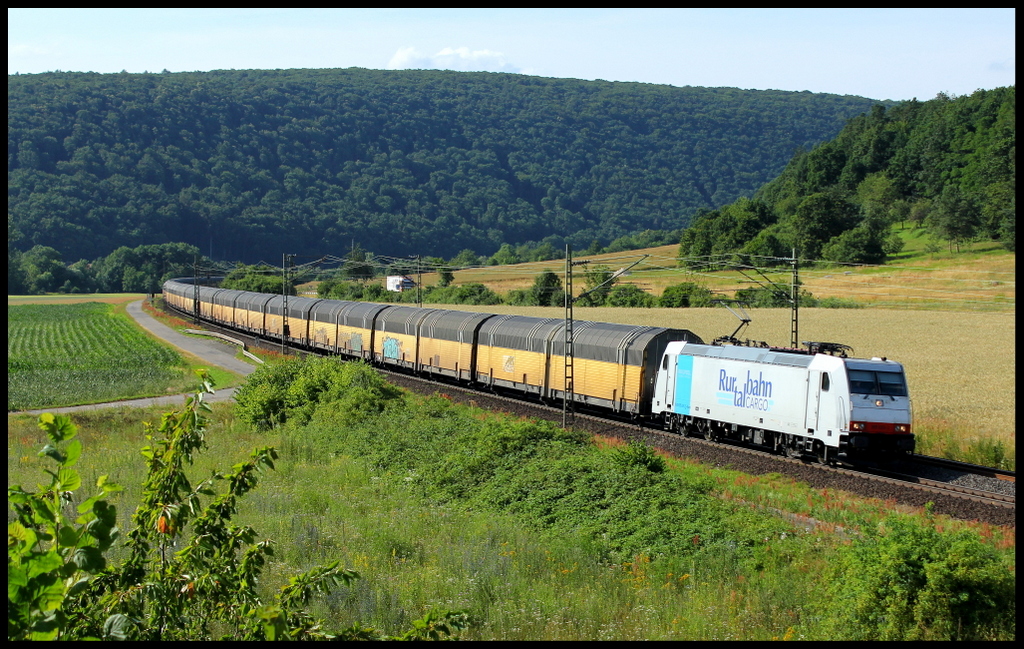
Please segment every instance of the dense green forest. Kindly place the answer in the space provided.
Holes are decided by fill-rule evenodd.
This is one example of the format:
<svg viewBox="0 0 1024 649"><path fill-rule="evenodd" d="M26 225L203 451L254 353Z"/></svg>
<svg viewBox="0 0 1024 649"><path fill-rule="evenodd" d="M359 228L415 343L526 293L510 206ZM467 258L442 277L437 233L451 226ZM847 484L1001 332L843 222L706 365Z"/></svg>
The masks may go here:
<svg viewBox="0 0 1024 649"><path fill-rule="evenodd" d="M852 96L539 78L514 74L347 69L141 74L52 73L8 76L9 249L25 252L40 244L58 251L66 262L103 257L118 248L178 242L194 245L211 258L246 261L277 260L282 253L342 255L355 244L377 254L453 256L465 248L490 256L505 243L545 242L559 249L566 240L578 249L645 230L673 231L685 227L697 208L713 209L749 195L780 173L795 152L832 138L849 118L871 109L873 100Z"/></svg>
<svg viewBox="0 0 1024 649"><path fill-rule="evenodd" d="M887 108L880 105L850 121L836 138L794 158L779 177L763 186L752 199L743 198L728 206L702 213L683 235L679 253L692 265L706 264L711 256L737 254L747 257L756 256L759 264L771 263L772 258L789 257L794 247L802 259L879 264L901 244L890 232L894 226L924 226L952 249L977 238L1000 240L1009 250L1015 249L1015 86L954 98L941 95L927 102L909 101Z"/></svg>

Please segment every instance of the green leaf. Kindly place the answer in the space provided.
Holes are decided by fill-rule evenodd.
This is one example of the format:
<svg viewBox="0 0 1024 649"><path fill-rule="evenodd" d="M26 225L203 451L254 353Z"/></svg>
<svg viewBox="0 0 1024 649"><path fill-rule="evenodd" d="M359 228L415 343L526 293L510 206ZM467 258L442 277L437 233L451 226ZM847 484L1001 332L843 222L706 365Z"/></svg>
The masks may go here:
<svg viewBox="0 0 1024 649"><path fill-rule="evenodd" d="M62 547L73 547L77 545L79 536L77 531L71 526L64 525L59 530L57 536L58 544Z"/></svg>
<svg viewBox="0 0 1024 649"><path fill-rule="evenodd" d="M119 640L126 640L133 626L129 617L119 613L109 616L104 624L104 637Z"/></svg>
<svg viewBox="0 0 1024 649"><path fill-rule="evenodd" d="M29 503L35 515L36 522L43 523L55 523L56 519L54 513L51 509L51 503L45 501L40 498L33 498Z"/></svg>
<svg viewBox="0 0 1024 649"><path fill-rule="evenodd" d="M61 467L58 472L58 480L60 484L60 488L66 491L75 491L81 487L81 479L77 471L68 467Z"/></svg>
<svg viewBox="0 0 1024 649"><path fill-rule="evenodd" d="M77 428L67 415L55 415L52 413L44 413L39 416L38 424L41 429L45 431L48 436L54 444L71 439L77 435Z"/></svg>
<svg viewBox="0 0 1024 649"><path fill-rule="evenodd" d="M26 504L31 494L24 491L20 485L8 486L8 502L16 504Z"/></svg>
<svg viewBox="0 0 1024 649"><path fill-rule="evenodd" d="M264 632L267 640L272 641L286 637L286 623L284 613L280 607L272 605L268 605L260 608L257 612L258 617L262 620Z"/></svg>
<svg viewBox="0 0 1024 649"><path fill-rule="evenodd" d="M61 628L66 625L66 618L61 611L51 609L49 613L33 625L33 630L29 637L32 641L49 640L55 639Z"/></svg>
<svg viewBox="0 0 1024 649"><path fill-rule="evenodd" d="M77 595L85 590L90 580L89 576L82 576L69 587L67 591L67 596L73 596Z"/></svg>
<svg viewBox="0 0 1024 649"><path fill-rule="evenodd" d="M56 447L51 444L47 444L38 454L39 457L47 456L50 457L59 463L63 464L66 458L66 456L59 451Z"/></svg>
<svg viewBox="0 0 1024 649"><path fill-rule="evenodd" d="M60 556L56 552L50 551L43 553L35 554L28 565L28 578L31 579L54 572L64 565ZM49 579L44 579L42 583L45 585ZM56 575L53 575L53 580L56 581Z"/></svg>
<svg viewBox="0 0 1024 649"><path fill-rule="evenodd" d="M10 539L14 539L20 542L21 546L27 551L33 547L37 541L36 533L32 530L23 526L20 522L14 521L8 525L9 546L10 548Z"/></svg>
<svg viewBox="0 0 1024 649"><path fill-rule="evenodd" d="M64 465L69 467L75 465L82 454L82 445L80 440L75 439L70 442L65 450L66 452L66 458L64 461Z"/></svg>
<svg viewBox="0 0 1024 649"><path fill-rule="evenodd" d="M92 510L96 502L99 502L103 497L103 493L89 498L82 502L77 508L77 512L84 514ZM86 522L90 519L85 516L77 518L75 522L81 524Z"/></svg>
<svg viewBox="0 0 1024 649"><path fill-rule="evenodd" d="M95 547L83 547L77 549L71 559L71 560L79 569L92 574L100 572L106 565L106 561L101 551Z"/></svg>

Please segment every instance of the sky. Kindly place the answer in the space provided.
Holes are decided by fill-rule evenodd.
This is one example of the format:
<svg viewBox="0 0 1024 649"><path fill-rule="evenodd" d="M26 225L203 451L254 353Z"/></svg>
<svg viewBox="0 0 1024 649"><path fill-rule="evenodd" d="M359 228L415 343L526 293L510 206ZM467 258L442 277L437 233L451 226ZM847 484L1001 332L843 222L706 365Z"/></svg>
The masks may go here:
<svg viewBox="0 0 1024 649"><path fill-rule="evenodd" d="M272 9L8 9L8 74L54 71L139 72L306 68L441 69L506 72L548 77L642 82L658 84L822 92L886 99L931 99L941 92L958 96L1015 83L1015 9L1001 9Z"/></svg>

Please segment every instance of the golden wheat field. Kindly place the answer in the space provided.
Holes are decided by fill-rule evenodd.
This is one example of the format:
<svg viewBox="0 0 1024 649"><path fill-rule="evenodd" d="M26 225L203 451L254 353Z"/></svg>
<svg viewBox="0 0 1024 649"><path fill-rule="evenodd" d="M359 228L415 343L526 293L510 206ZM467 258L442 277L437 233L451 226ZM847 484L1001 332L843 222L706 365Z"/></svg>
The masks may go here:
<svg viewBox="0 0 1024 649"><path fill-rule="evenodd" d="M1015 255L1007 253L991 242L971 244L976 251L957 255L914 255L879 266L849 266L804 268L800 272L801 290L809 292L816 298L838 298L857 301L862 306L893 308L978 310L1010 313L1015 310ZM691 271L678 266L678 246L662 246L638 251L605 254L578 258L615 270L640 261L620 283L633 284L657 297L668 286L685 282L695 282L720 294L730 295L738 289L752 286L753 273L742 274L724 269ZM471 268L454 272L455 285L478 282L501 294L529 287L541 271L549 270L561 276L564 270L563 259L512 265ZM791 271L786 265L772 270L764 269L768 278L787 286L791 280ZM423 273L424 286L438 283L436 274ZM583 271L577 270L577 290L584 284Z"/></svg>
<svg viewBox="0 0 1024 649"><path fill-rule="evenodd" d="M146 294L138 293L114 293L96 294L81 293L77 294L57 294L16 296L8 295L8 305L37 304L74 304L86 302L94 302L114 304L123 304L144 298Z"/></svg>
<svg viewBox="0 0 1024 649"><path fill-rule="evenodd" d="M961 435L998 439L1015 448L1015 315L1010 314L871 309L802 309L799 313L799 336L801 340L841 342L852 346L856 357L884 356L904 364L914 404L916 426L951 430ZM689 329L708 342L721 335L733 333L740 321L723 308L689 309L574 308L576 319ZM738 337L789 346L791 312L785 309L750 309L751 323ZM454 309L562 318L565 312L560 307L458 306Z"/></svg>

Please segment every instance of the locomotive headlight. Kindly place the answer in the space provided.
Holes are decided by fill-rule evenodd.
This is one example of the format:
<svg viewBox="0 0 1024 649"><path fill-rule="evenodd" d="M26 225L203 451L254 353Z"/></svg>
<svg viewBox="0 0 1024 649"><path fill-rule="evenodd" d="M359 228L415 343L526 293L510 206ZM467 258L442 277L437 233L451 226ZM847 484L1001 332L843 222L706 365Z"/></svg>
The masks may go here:
<svg viewBox="0 0 1024 649"><path fill-rule="evenodd" d="M851 430L861 431L865 430L865 423L861 422L851 422L850 426Z"/></svg>
<svg viewBox="0 0 1024 649"><path fill-rule="evenodd" d="M874 402L877 407L882 407L884 402L880 399L876 399L875 402Z"/></svg>
<svg viewBox="0 0 1024 649"><path fill-rule="evenodd" d="M906 424L895 424L895 431L898 433L910 433L910 426Z"/></svg>

